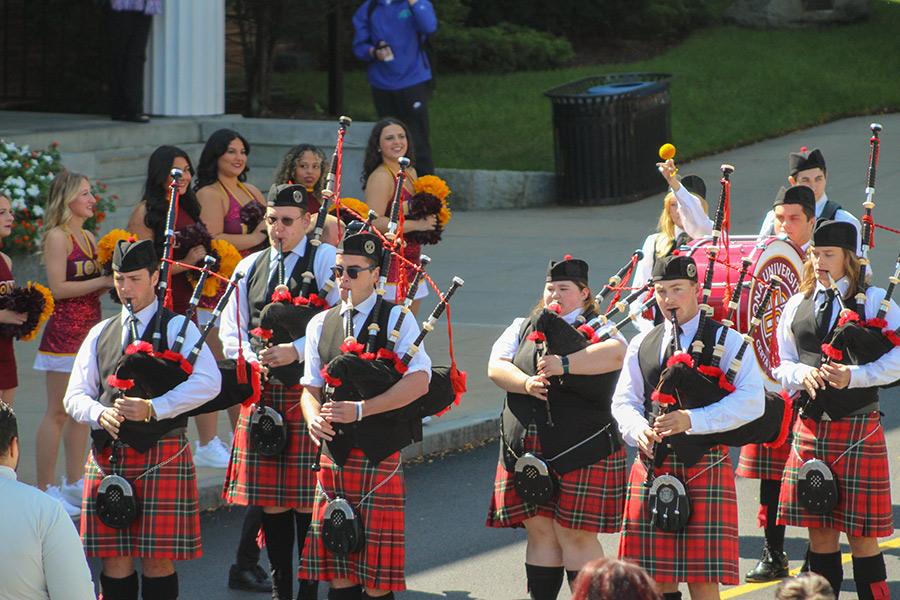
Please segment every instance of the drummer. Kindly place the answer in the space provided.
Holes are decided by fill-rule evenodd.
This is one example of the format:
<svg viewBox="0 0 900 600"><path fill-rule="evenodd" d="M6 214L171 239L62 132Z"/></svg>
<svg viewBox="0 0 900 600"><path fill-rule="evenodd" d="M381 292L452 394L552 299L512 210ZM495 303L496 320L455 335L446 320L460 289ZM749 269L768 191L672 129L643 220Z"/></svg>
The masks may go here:
<svg viewBox="0 0 900 600"><path fill-rule="evenodd" d="M860 222L852 214L845 210L838 204L828 199L826 192L827 172L825 160L821 150L817 148L810 150L804 147L798 152L789 153L788 183L792 186L802 185L811 188L815 197L815 214L816 222L827 220L835 220L853 224L857 231L857 255L861 252ZM770 210L767 214L759 233L759 238L768 237L777 233L775 229L775 210Z"/></svg>
<svg viewBox="0 0 900 600"><path fill-rule="evenodd" d="M670 186L670 190L664 198L664 206L658 221L657 232L648 235L642 246L643 258L636 264L632 280L639 286L645 284L649 279L657 261L674 253L677 249L695 239L698 239L712 234L713 223L708 216L708 206L705 198L707 186L701 177L694 175L687 175L680 179L676 175L677 170L673 159L657 164L660 172ZM638 318L634 322L640 332L649 331L654 325L663 322L657 310L653 320ZM649 296L639 298L632 303L631 310L636 310Z"/></svg>

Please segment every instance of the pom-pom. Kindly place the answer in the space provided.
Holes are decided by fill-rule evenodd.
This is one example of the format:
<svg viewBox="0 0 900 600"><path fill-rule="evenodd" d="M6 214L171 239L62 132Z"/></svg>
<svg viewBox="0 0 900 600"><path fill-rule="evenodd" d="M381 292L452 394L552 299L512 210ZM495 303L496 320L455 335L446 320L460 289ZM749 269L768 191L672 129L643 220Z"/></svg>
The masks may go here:
<svg viewBox="0 0 900 600"><path fill-rule="evenodd" d="M672 367L677 364L683 364L689 368L694 368L694 362L691 356L686 352L679 352L672 355L667 361L666 366L668 367Z"/></svg>
<svg viewBox="0 0 900 600"><path fill-rule="evenodd" d="M49 288L35 282L28 282L25 288L20 288L22 309L16 312L24 312L28 315L24 324L16 326L17 330L12 336L23 341L30 341L36 338L37 334L42 326L52 315L55 306L53 298Z"/></svg>
<svg viewBox="0 0 900 600"><path fill-rule="evenodd" d="M327 371L327 367L323 367L320 372L321 375L327 384L331 386L336 388L342 386L342 380L339 378L331 376Z"/></svg>
<svg viewBox="0 0 900 600"><path fill-rule="evenodd" d="M410 198L409 203L409 211L404 217L409 220L419 220L431 216L439 217L441 210L444 206L444 202L436 196L427 192L422 191L417 193ZM438 217L438 221L433 229L426 231L415 231L405 232L403 236L410 240L422 244L437 244L441 239L443 228Z"/></svg>
<svg viewBox="0 0 900 600"><path fill-rule="evenodd" d="M125 391L131 389L134 385L134 381L130 379L121 379L117 377L113 374L112 374L107 377L107 384L117 389Z"/></svg>
<svg viewBox="0 0 900 600"><path fill-rule="evenodd" d="M888 324L885 318L874 318L874 317L863 322L862 325L869 328L879 329L880 330L886 328Z"/></svg>
<svg viewBox="0 0 900 600"><path fill-rule="evenodd" d="M900 346L900 336L896 331L889 329L884 329L883 333L888 340L895 346Z"/></svg>
<svg viewBox="0 0 900 600"><path fill-rule="evenodd" d="M843 352L830 344L822 344L821 349L823 354L832 360L839 361L843 360Z"/></svg>
<svg viewBox="0 0 900 600"><path fill-rule="evenodd" d="M573 258L574 257L570 254L566 254L565 256L564 254L563 260L572 260Z"/></svg>
<svg viewBox="0 0 900 600"><path fill-rule="evenodd" d="M141 340L137 340L132 342L126 347L125 352L126 355L131 355L139 353L148 354L153 355L153 347L149 342Z"/></svg>
<svg viewBox="0 0 900 600"><path fill-rule="evenodd" d="M800 151L801 152L806 152L808 151L808 147L806 146L801 146Z"/></svg>
<svg viewBox="0 0 900 600"><path fill-rule="evenodd" d="M241 207L239 214L240 223L242 224L244 233L249 233L254 231L262 220L266 212L266 208L258 202L252 201Z"/></svg>
<svg viewBox="0 0 900 600"><path fill-rule="evenodd" d="M292 297L289 289L285 286L280 285L275 288L271 297L271 302L292 302Z"/></svg>
<svg viewBox="0 0 900 600"><path fill-rule="evenodd" d="M210 253L217 258L217 263L214 271L226 279L230 279L233 274L236 267L242 258L240 253L231 243L224 240L214 239L210 243L211 248ZM227 282L223 281L218 278L210 276L206 280L201 294L205 297L212 298L217 296L220 292L224 292ZM189 273L189 281L195 282L198 278L194 270ZM246 206L255 205L259 205L255 202L251 202Z"/></svg>
<svg viewBox="0 0 900 600"><path fill-rule="evenodd" d="M345 342L341 344L340 348L339 348L342 353L350 353L360 355L364 350L364 345L354 340L345 340Z"/></svg>
<svg viewBox="0 0 900 600"><path fill-rule="evenodd" d="M697 368L698 372L713 380L718 380L723 374L722 370L718 367L715 367L711 365L699 365Z"/></svg>
<svg viewBox="0 0 900 600"><path fill-rule="evenodd" d="M100 238L97 244L97 261L101 268L106 273L110 273L113 253L116 246L119 241L127 241L135 235L123 229L114 229L109 232Z"/></svg>
<svg viewBox="0 0 900 600"><path fill-rule="evenodd" d="M539 331L532 331L527 337L528 340L537 343L542 343L546 341L546 333Z"/></svg>
<svg viewBox="0 0 900 600"><path fill-rule="evenodd" d="M455 394L453 402L445 408L438 412L435 416L440 416L452 409L455 406L459 404L462 396L467 390L467 373L463 371L459 371L455 364L451 365L449 376L451 384Z"/></svg>
<svg viewBox="0 0 900 600"><path fill-rule="evenodd" d="M341 219L345 224L351 221L360 219L365 221L370 210L368 205L364 202L358 199L350 197L341 197L335 204L330 207L329 213L337 213L339 208L341 215Z"/></svg>
<svg viewBox="0 0 900 600"><path fill-rule="evenodd" d="M676 154L676 149L674 145L670 143L666 143L660 146L658 153L660 158L664 161L666 161L674 158Z"/></svg>

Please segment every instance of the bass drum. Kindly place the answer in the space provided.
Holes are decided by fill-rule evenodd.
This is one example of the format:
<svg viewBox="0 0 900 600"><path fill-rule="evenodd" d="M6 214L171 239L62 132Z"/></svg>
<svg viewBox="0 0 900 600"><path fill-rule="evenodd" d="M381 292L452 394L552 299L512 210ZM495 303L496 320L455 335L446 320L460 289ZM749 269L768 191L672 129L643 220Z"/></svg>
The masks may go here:
<svg viewBox="0 0 900 600"><path fill-rule="evenodd" d="M775 331L781 316L783 304L799 290L803 261L801 250L790 241L776 237L760 239L755 236L730 236L726 259L732 268L720 263L726 260L722 250L714 267L710 304L714 309L713 318L721 321L726 317L730 292L738 280L742 258L747 257L751 262L741 295L735 326L741 334L748 332L751 318L762 300L766 286L774 274L783 282L773 293L772 300L753 336L753 349L756 360L766 377L766 389L780 392L780 387L772 376L772 369L778 365L778 354ZM711 238L703 238L694 241L682 248L681 253L693 257L697 265L698 276L702 286L709 263L707 249L711 243Z"/></svg>

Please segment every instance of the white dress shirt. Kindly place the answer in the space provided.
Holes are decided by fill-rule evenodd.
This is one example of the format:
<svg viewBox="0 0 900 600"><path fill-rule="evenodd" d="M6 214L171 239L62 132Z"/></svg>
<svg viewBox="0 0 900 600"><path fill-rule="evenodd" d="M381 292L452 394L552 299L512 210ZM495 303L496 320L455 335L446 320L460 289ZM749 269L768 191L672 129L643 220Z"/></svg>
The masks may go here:
<svg viewBox="0 0 900 600"><path fill-rule="evenodd" d="M96 344L101 331L111 319L120 319L122 324L122 343L123 349L128 339L128 311L123 305L120 315L100 322L89 331L76 356L64 399L65 410L76 422L89 424L95 429L100 428L98 418L106 408L98 400L101 394L100 376L97 363ZM218 395L221 387L221 375L216 362L208 346L204 344L195 364L193 372L188 379L159 397L151 399L157 418L162 419L174 417L197 407ZM147 326L157 310L157 302L153 301L146 307L136 313L138 335L142 336ZM186 355L200 338L200 332L193 323L189 323L181 353ZM183 315L177 315L170 320L166 331L168 346L170 349L184 321Z"/></svg>
<svg viewBox="0 0 900 600"><path fill-rule="evenodd" d="M853 224L857 231L857 254L861 255L861 225L859 220L849 212L843 209L839 209L835 215L834 220ZM774 235L775 229L775 216L774 209L770 209L767 213L760 230L758 236L761 239ZM815 203L815 219L820 218L825 205L827 201L827 194L823 194Z"/></svg>
<svg viewBox="0 0 900 600"><path fill-rule="evenodd" d="M515 319L503 332L497 340L493 343L489 361L502 360L512 361L520 345L519 333L526 318L522 317ZM569 324L574 324L578 316L584 311L581 307L561 317ZM619 333L611 338L621 342L624 346L627 344L626 338ZM611 325L608 324L598 329L597 334L600 334Z"/></svg>
<svg viewBox="0 0 900 600"><path fill-rule="evenodd" d="M262 252L270 252L269 265L270 270L268 282L277 277L278 253L277 248L271 247L246 256L238 264L234 270L245 275L238 284L237 288L232 294L220 318L219 336L222 343L225 358L236 359L238 354L238 339L239 332L245 358L251 362L258 362L258 358L250 345L248 338L249 306L247 273ZM314 259L313 272L319 289L322 289L331 276L331 267L335 265L336 247L322 242L318 248ZM284 270L286 278L293 272L298 260L304 256L307 244L305 236L291 251L285 253L284 262ZM300 361L304 362L305 341L303 336L292 342ZM334 305L339 299L339 287L335 285L325 299L329 305ZM237 311L240 305L240 333L237 326L238 322Z"/></svg>
<svg viewBox="0 0 900 600"><path fill-rule="evenodd" d="M313 317L307 327L305 340L306 346L305 351L304 374L300 382L304 386L321 388L325 384L321 374L322 365L318 350L319 342L321 338L326 310ZM394 350L401 358L418 336L420 331L413 314L411 313L404 318ZM366 300L352 307L358 312L353 319L354 334L358 339L362 333L363 327L375 304L376 294L372 293ZM409 363L407 374L419 371L426 372L430 382L432 362L425 350L424 341ZM393 331L402 307L395 305L388 318L387 331ZM348 303L342 302L340 312L342 316L349 308Z"/></svg>
<svg viewBox="0 0 900 600"><path fill-rule="evenodd" d="M14 470L6 466L0 466L0 535L3 542L0 546L0 600L95 600L94 587L78 532L60 503L36 488L18 481Z"/></svg>
<svg viewBox="0 0 900 600"><path fill-rule="evenodd" d="M800 363L798 347L791 327L798 308L804 297L801 292L792 296L785 304L777 329L780 364L773 371L773 375L781 385L790 391L802 390L804 377L816 368ZM850 365L851 378L848 388L864 388L890 384L900 378L900 347L895 347L875 362L864 365ZM885 290L877 287L869 287L866 292L865 318L872 318L877 314L881 301L885 295ZM889 328L896 329L900 324L900 309L892 300L886 318ZM825 287L817 281L815 293L814 315L825 300ZM836 297L833 302L831 325L839 318L840 305ZM845 294L850 282L844 277L836 283L841 294ZM848 308L855 309L855 304L851 302Z"/></svg>
<svg viewBox="0 0 900 600"><path fill-rule="evenodd" d="M685 232L693 241L711 235L714 223L707 214L698 198L681 186L678 191L674 192L677 210L684 228L675 226L675 239ZM646 237L642 247L643 257L637 264L633 273L632 282L633 287L642 286L650 279L655 260L656 244L661 233L654 233ZM639 332L649 331L654 325L652 321L642 318L637 318L634 323ZM630 311L636 311L642 304L644 300L643 295L630 305Z"/></svg>
<svg viewBox="0 0 900 600"><path fill-rule="evenodd" d="M729 431L763 415L765 393L762 376L756 361L745 353L740 369L733 383L736 389L714 404L701 408L687 409L691 419L691 428L686 434L703 434ZM647 333L640 333L631 340L627 349L623 368L612 399L612 413L619 426L623 438L630 446L637 446L638 435L650 426L644 414L644 383L638 360L638 350ZM726 372L731 361L737 353L742 343L742 336L734 330L729 330L725 343L725 352L719 365ZM682 349L688 348L697 330L700 316L699 312L691 320L681 325L682 333L679 339ZM662 325L664 332L659 357L660 365L672 336L672 323L666 320Z"/></svg>

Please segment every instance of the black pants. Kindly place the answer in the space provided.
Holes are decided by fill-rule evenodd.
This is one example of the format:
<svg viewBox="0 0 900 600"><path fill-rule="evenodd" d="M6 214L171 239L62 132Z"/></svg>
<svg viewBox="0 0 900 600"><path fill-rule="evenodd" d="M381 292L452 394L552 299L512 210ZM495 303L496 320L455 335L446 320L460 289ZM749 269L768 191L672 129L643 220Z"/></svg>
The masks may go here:
<svg viewBox="0 0 900 600"><path fill-rule="evenodd" d="M146 50L152 17L136 11L119 11L107 10L107 29L110 57L110 115L124 117L143 114L144 76L144 66L146 59Z"/></svg>
<svg viewBox="0 0 900 600"><path fill-rule="evenodd" d="M261 526L263 509L258 506L248 506L245 513L239 545L237 550L236 563L240 569L251 569L258 564L260 557L260 549L257 542L257 538L258 532Z"/></svg>
<svg viewBox="0 0 900 600"><path fill-rule="evenodd" d="M373 102L379 118L394 117L405 123L409 130L415 155L414 165L418 175L434 174L434 167L429 139L429 124L427 104L430 97L429 82L424 82L410 87L398 90L383 90L372 88Z"/></svg>

